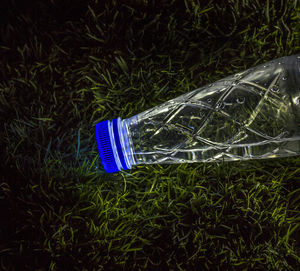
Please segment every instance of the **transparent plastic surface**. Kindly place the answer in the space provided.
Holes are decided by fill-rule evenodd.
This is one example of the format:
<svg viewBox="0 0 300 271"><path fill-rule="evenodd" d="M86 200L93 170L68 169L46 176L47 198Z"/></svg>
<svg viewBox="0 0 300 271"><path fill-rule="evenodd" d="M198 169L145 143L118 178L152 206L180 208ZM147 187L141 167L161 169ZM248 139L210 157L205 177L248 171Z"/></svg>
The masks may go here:
<svg viewBox="0 0 300 271"><path fill-rule="evenodd" d="M231 161L238 160L286 157L300 154L300 54L281 58L233 75L185 94L141 113L131 118L122 121L127 130L131 151L126 153L133 160L132 164L163 163L207 162L220 160Z"/></svg>

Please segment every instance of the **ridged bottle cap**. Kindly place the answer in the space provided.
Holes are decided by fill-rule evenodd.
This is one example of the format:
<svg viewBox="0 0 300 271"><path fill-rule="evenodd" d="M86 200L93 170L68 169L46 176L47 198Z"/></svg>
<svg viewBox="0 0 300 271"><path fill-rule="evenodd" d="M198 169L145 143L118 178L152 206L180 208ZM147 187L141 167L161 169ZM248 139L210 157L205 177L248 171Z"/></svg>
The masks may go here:
<svg viewBox="0 0 300 271"><path fill-rule="evenodd" d="M112 145L110 136L109 129L110 122L106 120L107 121L103 121L96 124L95 129L96 138L100 156L103 166L106 172L110 173L114 173L115 172L120 171L120 169L117 164L114 153Z"/></svg>

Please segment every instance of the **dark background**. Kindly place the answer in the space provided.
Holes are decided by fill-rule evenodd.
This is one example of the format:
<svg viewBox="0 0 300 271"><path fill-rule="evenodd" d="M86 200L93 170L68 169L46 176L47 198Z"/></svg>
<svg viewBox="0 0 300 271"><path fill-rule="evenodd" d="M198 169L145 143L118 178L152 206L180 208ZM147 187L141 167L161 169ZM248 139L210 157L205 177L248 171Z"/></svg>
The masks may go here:
<svg viewBox="0 0 300 271"><path fill-rule="evenodd" d="M49 1L1 1L0 8L0 205L2 218L0 224L0 270L7 270L263 270L296 270L299 266L299 157L260 162L158 166L139 166L127 173L108 175L104 173L97 155L93 127L99 121L119 116L126 118L181 94L239 71L278 57L299 53L299 5L296 1Z"/></svg>

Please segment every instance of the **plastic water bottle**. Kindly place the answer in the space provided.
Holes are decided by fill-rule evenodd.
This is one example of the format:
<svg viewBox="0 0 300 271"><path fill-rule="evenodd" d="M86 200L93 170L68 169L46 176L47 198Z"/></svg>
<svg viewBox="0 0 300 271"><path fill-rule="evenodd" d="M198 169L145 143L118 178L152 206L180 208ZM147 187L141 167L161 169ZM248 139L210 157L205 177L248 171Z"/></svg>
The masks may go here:
<svg viewBox="0 0 300 271"><path fill-rule="evenodd" d="M221 161L228 161L271 158L292 156L300 154L300 54L277 59L233 75L180 96L130 118L122 120L118 118L96 124L95 130L100 157L105 170L110 173L128 169L137 164L172 163L181 163Z"/></svg>

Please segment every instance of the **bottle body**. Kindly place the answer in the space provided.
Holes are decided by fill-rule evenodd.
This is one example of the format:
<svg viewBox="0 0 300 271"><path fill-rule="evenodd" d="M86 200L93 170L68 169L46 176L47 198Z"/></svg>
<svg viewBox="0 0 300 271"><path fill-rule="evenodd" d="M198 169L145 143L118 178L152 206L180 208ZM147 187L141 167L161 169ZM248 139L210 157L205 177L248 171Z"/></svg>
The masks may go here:
<svg viewBox="0 0 300 271"><path fill-rule="evenodd" d="M124 148L124 155L131 165L136 164L209 162L219 160L232 161L236 160L259 159L300 155L300 56L289 56L272 61L233 75L180 96L125 120L121 121L122 130L128 143Z"/></svg>

